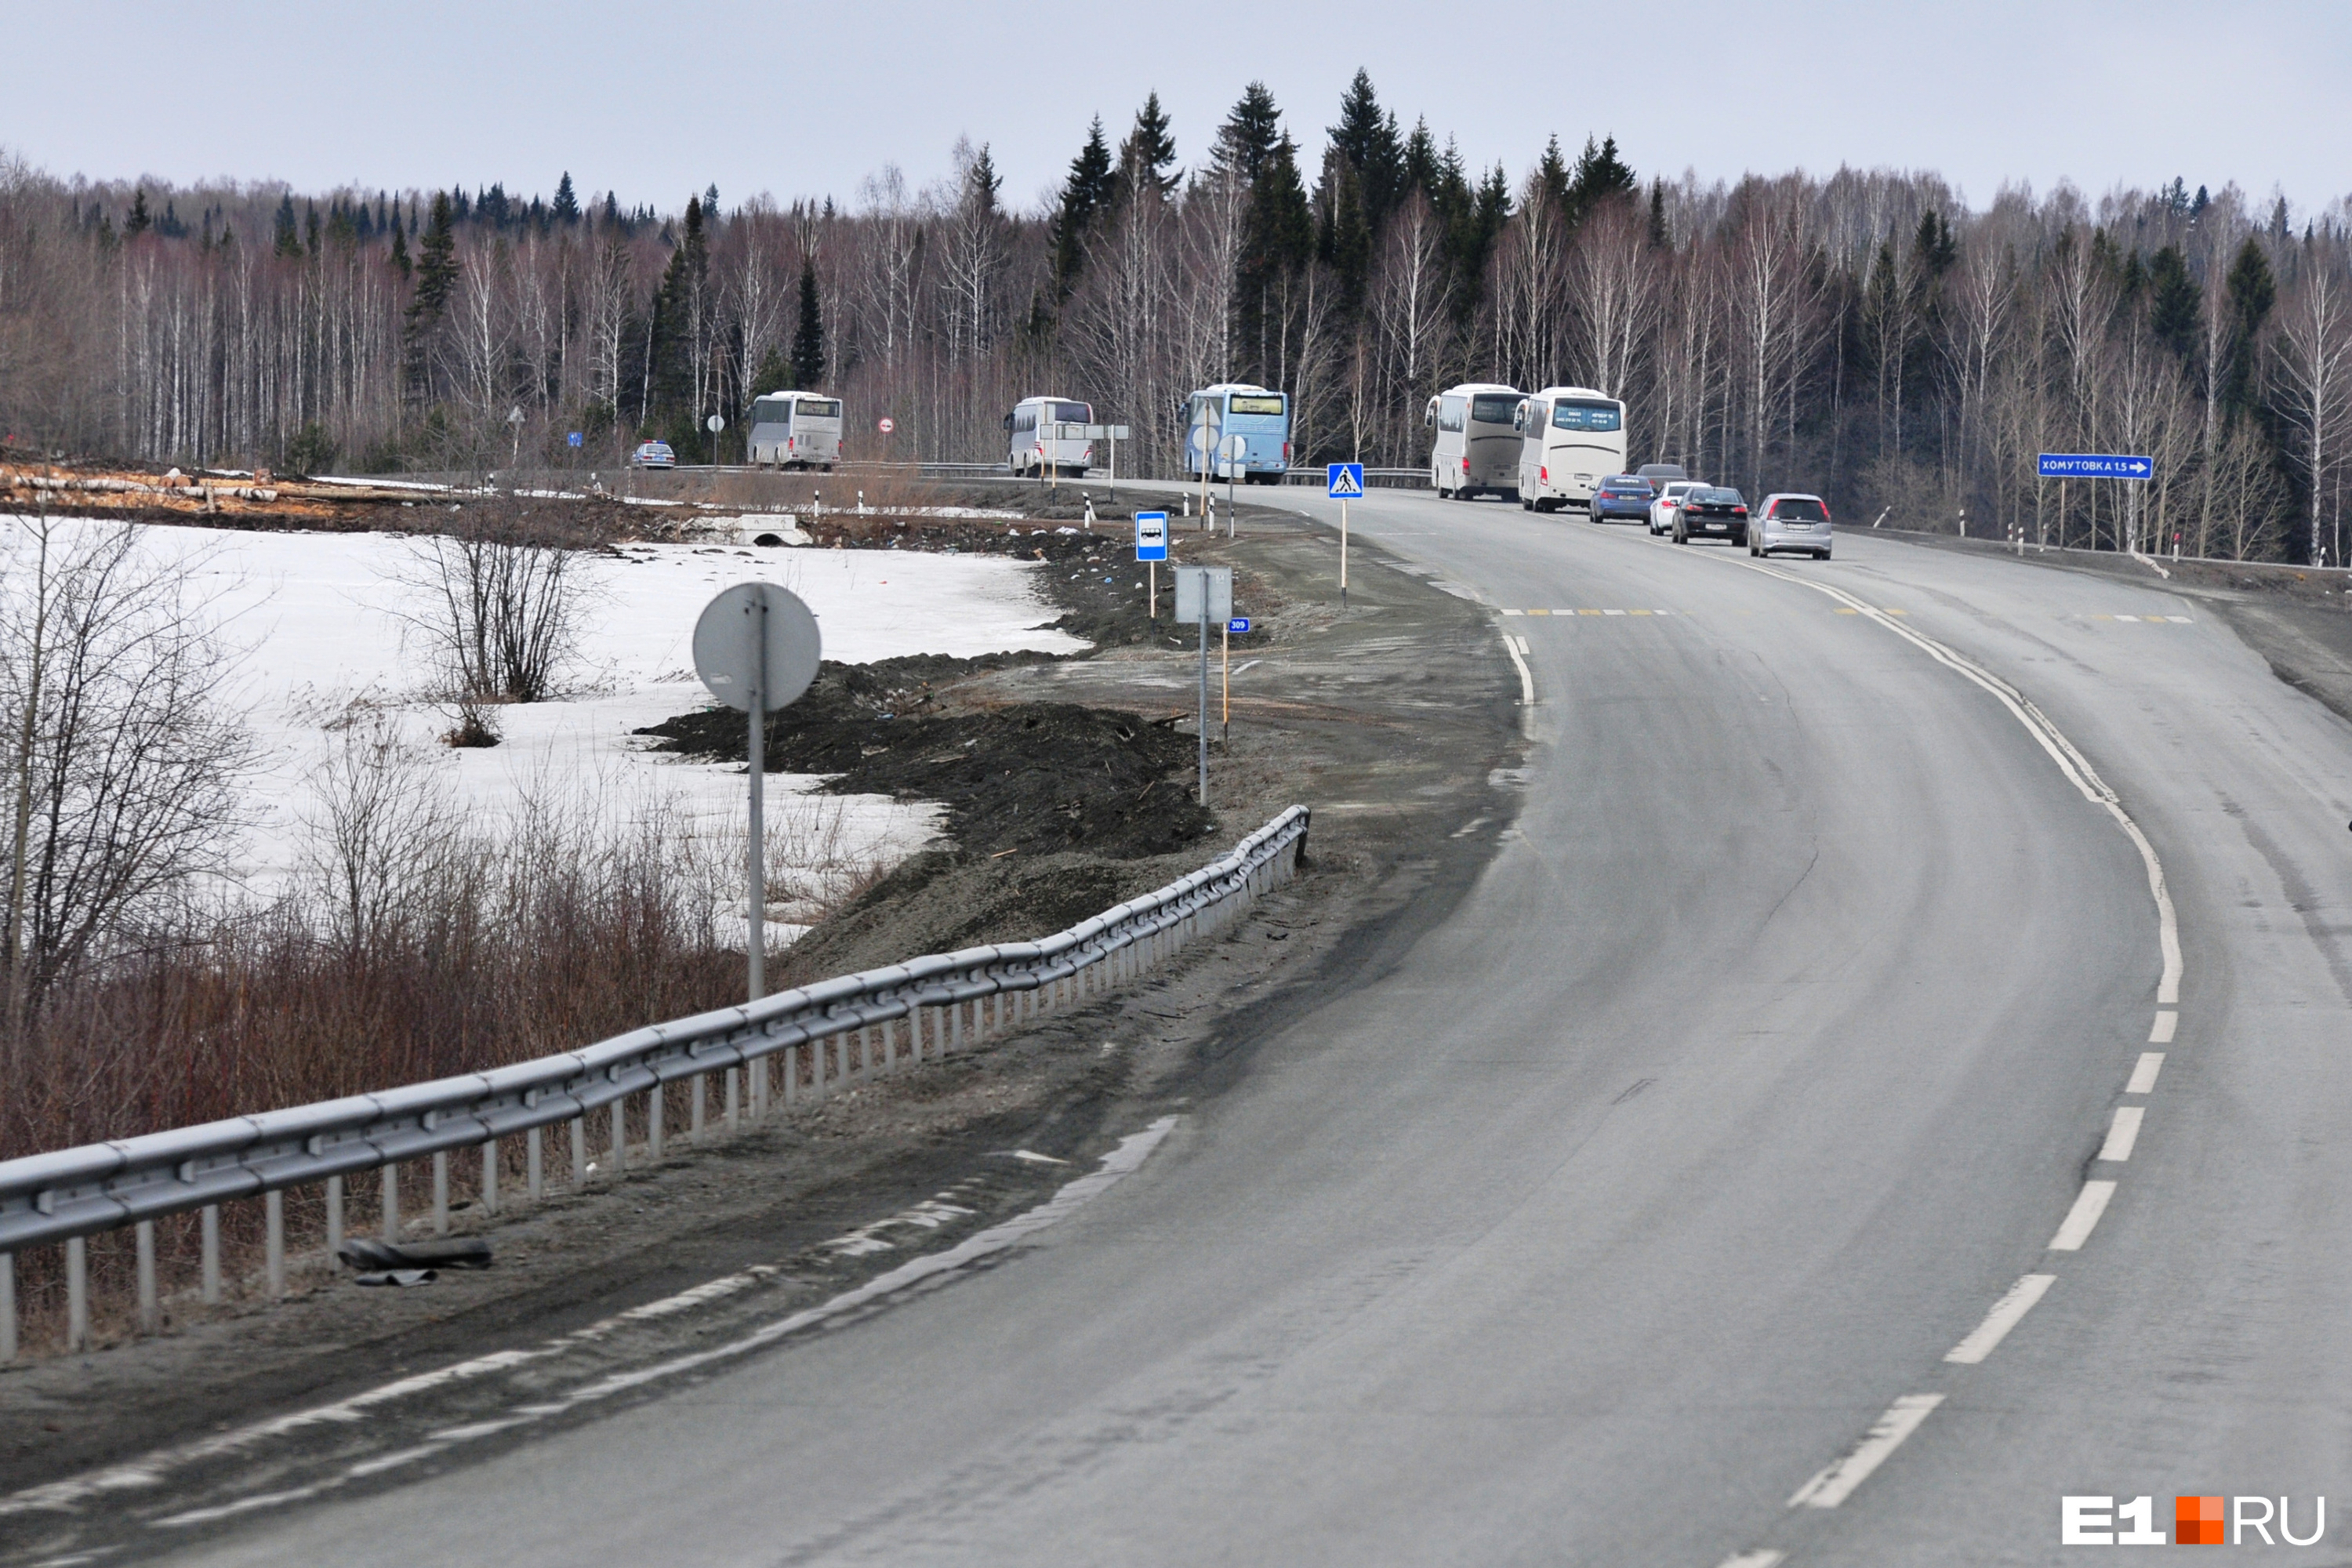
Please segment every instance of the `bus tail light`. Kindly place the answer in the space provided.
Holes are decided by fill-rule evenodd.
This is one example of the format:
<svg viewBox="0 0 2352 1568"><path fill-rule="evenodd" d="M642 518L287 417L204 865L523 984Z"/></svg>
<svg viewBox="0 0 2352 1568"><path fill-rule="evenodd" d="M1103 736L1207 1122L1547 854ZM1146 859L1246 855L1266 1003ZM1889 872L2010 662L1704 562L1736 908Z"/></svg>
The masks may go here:
<svg viewBox="0 0 2352 1568"><path fill-rule="evenodd" d="M1539 482L1548 485L1549 481L1548 466L1539 467Z"/></svg>

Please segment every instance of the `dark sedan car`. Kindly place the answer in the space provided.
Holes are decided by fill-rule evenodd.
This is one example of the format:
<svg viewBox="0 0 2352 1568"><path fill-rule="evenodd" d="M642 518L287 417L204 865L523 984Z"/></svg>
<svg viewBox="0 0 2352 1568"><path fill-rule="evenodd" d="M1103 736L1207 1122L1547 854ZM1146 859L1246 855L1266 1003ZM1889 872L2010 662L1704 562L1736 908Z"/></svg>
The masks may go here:
<svg viewBox="0 0 2352 1568"><path fill-rule="evenodd" d="M1725 487L1706 487L1694 489L1675 514L1673 531L1675 543L1687 544L1694 536L1722 536L1734 544L1745 546L1748 533L1748 510L1739 490Z"/></svg>
<svg viewBox="0 0 2352 1568"><path fill-rule="evenodd" d="M1622 474L1608 477L1594 491L1591 503L1591 516L1595 522L1608 521L1646 521L1655 493L1649 481L1637 476Z"/></svg>

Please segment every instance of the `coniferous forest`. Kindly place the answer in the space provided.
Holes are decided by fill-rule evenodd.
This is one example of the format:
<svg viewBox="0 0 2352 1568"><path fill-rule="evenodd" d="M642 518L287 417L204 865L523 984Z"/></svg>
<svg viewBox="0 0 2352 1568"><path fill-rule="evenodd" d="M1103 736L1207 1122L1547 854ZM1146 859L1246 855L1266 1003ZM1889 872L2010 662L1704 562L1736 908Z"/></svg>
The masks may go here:
<svg viewBox="0 0 2352 1568"><path fill-rule="evenodd" d="M7 453L366 472L616 463L637 438L659 436L693 461L712 450L701 417L726 416L716 456L740 458L742 414L756 394L798 385L847 399L852 458L1001 460L1003 411L1032 393L1079 396L1133 429L1139 470L1173 471L1184 393L1217 380L1255 381L1292 394L1298 461L1425 462L1429 394L1463 379L1587 385L1628 399L1631 450L1748 489L1817 489L1846 521L2000 532L2065 544L2342 563L2352 415L2352 219L2342 202L2306 215L2230 185L2001 192L1971 207L1934 174L1848 168L1710 183L1633 168L1606 134L1477 170L1425 122L1406 129L1360 72L1328 126L1303 132L1255 83L1217 125L1187 133L1150 97L1125 127L1087 126L1048 210L1008 207L987 146L958 142L945 179L919 189L887 166L844 198L779 205L707 188L661 212L583 193L566 172L548 196L489 188L299 194L279 185L131 186L57 177L0 155L0 419ZM2159 474L2125 506L2119 486L2037 484L2041 450L2149 453Z"/></svg>

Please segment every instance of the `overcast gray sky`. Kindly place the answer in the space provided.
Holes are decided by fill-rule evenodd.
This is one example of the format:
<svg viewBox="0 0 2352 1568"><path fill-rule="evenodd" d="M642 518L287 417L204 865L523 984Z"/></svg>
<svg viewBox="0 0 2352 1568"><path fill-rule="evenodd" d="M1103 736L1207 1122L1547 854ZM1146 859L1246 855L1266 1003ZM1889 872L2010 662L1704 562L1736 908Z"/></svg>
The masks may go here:
<svg viewBox="0 0 2352 1568"><path fill-rule="evenodd" d="M1191 163L1248 79L1265 79L1310 161L1360 64L1406 129L1421 115L1481 168L1501 159L1517 177L1555 132L1572 152L1589 133L1613 133L1637 173L1725 177L1850 164L1938 170L1980 208L2008 179L2044 191L2063 176L2095 196L2121 183L2238 184L2258 199L2281 186L2300 214L2352 191L2352 5L2346 0L1921 3L1505 0L1418 5L1228 0L1001 5L841 0L702 0L699 5L410 0L399 5L219 0L198 5L71 0L14 14L0 142L61 176L283 179L303 189L505 184L524 195L549 191L566 168L581 187L668 209L713 182L729 205L753 193L852 198L862 175L895 162L916 187L940 177L957 135L991 144L1011 203L1032 206L1064 173L1094 112L1118 135L1152 88L1171 111L1181 156Z"/></svg>

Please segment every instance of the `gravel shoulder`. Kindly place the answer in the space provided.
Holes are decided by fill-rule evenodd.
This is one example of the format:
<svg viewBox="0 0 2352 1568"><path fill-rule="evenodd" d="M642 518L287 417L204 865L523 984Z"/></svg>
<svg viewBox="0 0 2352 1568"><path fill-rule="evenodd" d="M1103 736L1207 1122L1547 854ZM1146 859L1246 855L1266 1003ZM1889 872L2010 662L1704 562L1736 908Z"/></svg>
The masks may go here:
<svg viewBox="0 0 2352 1568"><path fill-rule="evenodd" d="M1517 763L1517 682L1486 611L1356 543L1348 611L1337 606L1335 537L1278 507L1244 507L1237 539L1177 531L1174 560L1234 567L1237 607L1260 627L1233 647L1230 730L1219 719L1213 642L1210 800L1191 798L1198 651L1163 619L1143 616L1129 539L1084 523L1082 493L1020 503L1035 520L1017 537L998 521L927 542L1043 555L1062 616L1099 645L1091 658L1005 658L842 671L792 744L841 770L841 784L946 799L955 842L915 858L803 938L788 958L793 981L978 942L1040 935L1203 864L1294 801L1316 810L1306 874L1234 930L1140 984L957 1058L851 1090L697 1150L675 1133L667 1154L499 1219L461 1209L452 1232L489 1237L497 1267L415 1289L359 1289L319 1257L298 1259L294 1299L270 1305L247 1281L217 1310L173 1298L163 1334L134 1342L101 1302L101 1350L0 1371L0 1497L507 1346L532 1345L742 1268L770 1269L759 1292L725 1311L795 1310L1037 1203L1130 1132L1245 1079L1260 1039L1387 965L1448 912L1478 875L1517 805L1495 773ZM163 1544L145 1521L247 1483L214 1466L89 1509L0 1514L0 1562L100 1548L136 1558ZM392 1453L448 1421L479 1418L482 1388L422 1396L335 1437L340 1447ZM643 1364L713 1331L711 1315L688 1312L614 1341L615 1364ZM952 1192L957 1213L932 1225L892 1220ZM844 1251L841 1237L878 1226L883 1247ZM951 755L970 750L992 759L994 784Z"/></svg>

